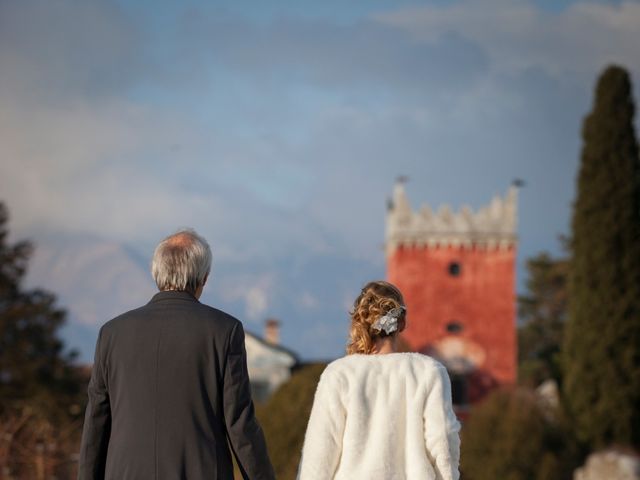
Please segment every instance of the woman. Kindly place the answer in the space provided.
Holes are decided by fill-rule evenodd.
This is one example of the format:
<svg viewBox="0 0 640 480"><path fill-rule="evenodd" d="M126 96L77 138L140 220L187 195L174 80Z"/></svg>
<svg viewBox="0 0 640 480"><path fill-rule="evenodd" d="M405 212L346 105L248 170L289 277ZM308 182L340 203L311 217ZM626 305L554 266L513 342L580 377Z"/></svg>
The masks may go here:
<svg viewBox="0 0 640 480"><path fill-rule="evenodd" d="M445 367L429 357L416 353L397 353L397 336L406 326L406 309L401 292L389 282L375 281L367 284L355 301L351 315L350 341L347 348L348 355L331 363L324 371L319 382L306 434L298 476L299 480L458 480L459 424L452 409L449 379Z"/></svg>

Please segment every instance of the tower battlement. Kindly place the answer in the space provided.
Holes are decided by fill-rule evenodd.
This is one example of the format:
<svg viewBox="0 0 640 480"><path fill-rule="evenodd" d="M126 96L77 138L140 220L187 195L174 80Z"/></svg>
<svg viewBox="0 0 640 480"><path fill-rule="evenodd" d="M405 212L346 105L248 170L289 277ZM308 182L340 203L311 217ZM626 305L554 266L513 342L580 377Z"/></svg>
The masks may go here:
<svg viewBox="0 0 640 480"><path fill-rule="evenodd" d="M459 212L455 212L447 205L443 205L435 212L425 204L417 211L413 211L407 198L403 182L399 181L395 186L392 199L387 212L385 242L387 256L391 255L399 246L457 247L487 249L508 249L514 247L517 242L517 187L511 186L504 197L495 196L489 205L481 208L475 212L469 206L463 206Z"/></svg>

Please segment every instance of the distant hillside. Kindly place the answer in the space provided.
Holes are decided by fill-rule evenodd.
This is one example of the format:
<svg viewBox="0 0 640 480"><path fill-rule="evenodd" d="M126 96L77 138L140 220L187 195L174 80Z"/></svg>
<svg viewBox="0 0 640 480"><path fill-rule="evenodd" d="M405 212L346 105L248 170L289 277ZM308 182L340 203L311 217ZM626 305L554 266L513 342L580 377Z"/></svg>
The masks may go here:
<svg viewBox="0 0 640 480"><path fill-rule="evenodd" d="M33 258L27 276L27 287L40 287L51 291L57 295L60 305L69 312L68 323L64 330L65 342L71 348L78 348L81 352L80 361L87 362L92 361L93 351L99 326L111 318L127 310L138 306L148 300L155 291L149 272L148 261L124 245L109 240L87 236L58 235L39 238L36 244Z"/></svg>
<svg viewBox="0 0 640 480"><path fill-rule="evenodd" d="M310 413L317 384L326 364L310 364L297 371L288 382L281 386L266 404L257 407L257 414L265 434L271 459L275 468L276 476L279 480L291 480L295 479L308 420Z"/></svg>
<svg viewBox="0 0 640 480"><path fill-rule="evenodd" d="M312 256L300 262L296 254L287 257L270 259L264 264L225 261L223 254L217 256L214 244L214 265L213 274L202 297L203 303L215 306L235 316L244 322L247 331L262 329L262 321L267 316L276 316L283 322L281 344L298 352L303 359L333 358L343 354L348 327L348 305L365 278L380 277L376 267L364 261L342 257L338 259L321 256ZM26 280L26 287L41 287L55 293L61 306L69 312L69 321L61 333L66 345L81 350L80 362L91 364L99 327L113 317L147 302L156 291L149 269L153 248L148 245L136 250L126 243L95 236L72 233L31 232L26 238L34 242L35 249ZM261 314L253 314L255 299L253 292L258 292ZM335 272L344 268L349 272L336 279Z"/></svg>

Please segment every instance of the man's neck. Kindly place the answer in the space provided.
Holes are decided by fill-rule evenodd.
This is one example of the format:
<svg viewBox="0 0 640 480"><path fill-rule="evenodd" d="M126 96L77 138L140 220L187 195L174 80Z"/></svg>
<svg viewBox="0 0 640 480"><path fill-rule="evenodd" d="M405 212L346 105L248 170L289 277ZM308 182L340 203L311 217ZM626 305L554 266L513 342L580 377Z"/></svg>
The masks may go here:
<svg viewBox="0 0 640 480"><path fill-rule="evenodd" d="M163 292L183 292L188 293L192 295L197 299L199 299L202 293L203 289L203 287L198 287L195 292L193 290L189 289L184 290L180 290L172 288L161 290Z"/></svg>

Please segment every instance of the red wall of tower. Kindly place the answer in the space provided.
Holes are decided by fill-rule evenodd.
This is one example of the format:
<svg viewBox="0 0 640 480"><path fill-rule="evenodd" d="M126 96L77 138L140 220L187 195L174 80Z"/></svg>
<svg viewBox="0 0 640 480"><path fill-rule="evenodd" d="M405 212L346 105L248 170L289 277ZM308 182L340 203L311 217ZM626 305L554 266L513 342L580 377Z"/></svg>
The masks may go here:
<svg viewBox="0 0 640 480"><path fill-rule="evenodd" d="M468 401L474 402L497 385L511 384L516 381L515 286L515 249L490 249L454 247L401 247L396 249L387 261L387 275L390 282L398 286L403 293L407 307L407 325L403 337L412 350L429 353L434 345L447 338L457 337L483 350L482 359L468 378ZM463 328L457 333L448 332L447 325L452 322L458 322ZM449 267L453 261L460 265L460 273L456 276L450 274Z"/></svg>

